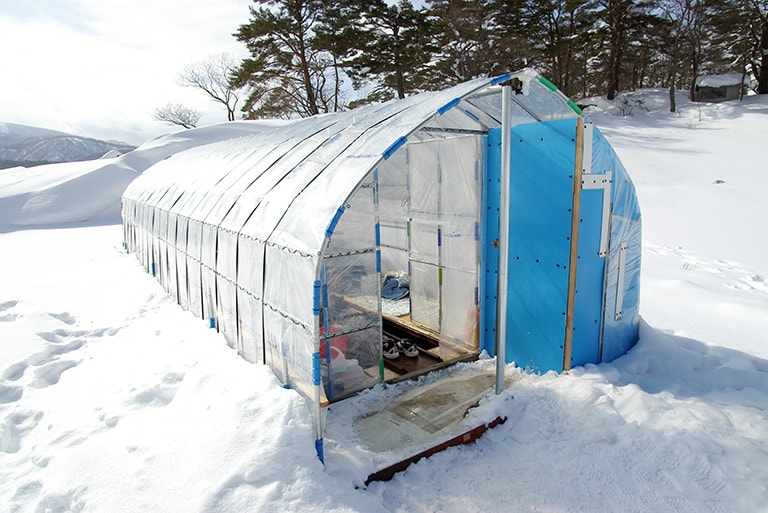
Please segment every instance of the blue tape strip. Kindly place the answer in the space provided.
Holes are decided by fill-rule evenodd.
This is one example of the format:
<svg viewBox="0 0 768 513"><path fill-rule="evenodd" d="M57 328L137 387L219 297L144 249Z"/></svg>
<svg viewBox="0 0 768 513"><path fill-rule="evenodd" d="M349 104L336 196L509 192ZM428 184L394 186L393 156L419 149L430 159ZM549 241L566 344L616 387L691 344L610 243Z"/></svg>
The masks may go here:
<svg viewBox="0 0 768 513"><path fill-rule="evenodd" d="M215 317L210 317L209 320L209 327L212 329L216 327L216 324Z"/></svg>
<svg viewBox="0 0 768 513"><path fill-rule="evenodd" d="M443 106L437 109L437 113L442 116L446 112L460 103L460 98L455 98Z"/></svg>
<svg viewBox="0 0 768 513"><path fill-rule="evenodd" d="M501 75L492 79L491 80L491 85L496 85L500 83L510 79L513 75L509 73L507 74Z"/></svg>
<svg viewBox="0 0 768 513"><path fill-rule="evenodd" d="M313 314L318 317L320 313L320 290L321 284L319 280L315 280L313 286Z"/></svg>
<svg viewBox="0 0 768 513"><path fill-rule="evenodd" d="M334 231L341 217L345 210L345 206L341 205L338 209L330 223L327 229L325 234L326 238L331 238Z"/></svg>
<svg viewBox="0 0 768 513"><path fill-rule="evenodd" d="M385 160L391 157L401 146L407 142L407 138L405 136L401 136L385 150L382 154Z"/></svg>
<svg viewBox="0 0 768 513"><path fill-rule="evenodd" d="M467 109L465 109L464 112L470 117L479 122L480 120L480 118L473 112Z"/></svg>
<svg viewBox="0 0 768 513"><path fill-rule="evenodd" d="M380 246L380 224L376 222L375 227L375 244L377 247Z"/></svg>
<svg viewBox="0 0 768 513"><path fill-rule="evenodd" d="M319 352L312 353L312 371L313 385L317 386L321 386L321 368L320 361L321 357Z"/></svg>
<svg viewBox="0 0 768 513"><path fill-rule="evenodd" d="M376 271L377 273L381 273L381 251L377 249L376 252Z"/></svg>
<svg viewBox="0 0 768 513"><path fill-rule="evenodd" d="M316 452L320 461L320 462L324 464L323 443L323 439L319 439L315 441Z"/></svg>
<svg viewBox="0 0 768 513"><path fill-rule="evenodd" d="M438 228L437 233L437 243L438 247L441 247L442 245L442 233L441 228Z"/></svg>

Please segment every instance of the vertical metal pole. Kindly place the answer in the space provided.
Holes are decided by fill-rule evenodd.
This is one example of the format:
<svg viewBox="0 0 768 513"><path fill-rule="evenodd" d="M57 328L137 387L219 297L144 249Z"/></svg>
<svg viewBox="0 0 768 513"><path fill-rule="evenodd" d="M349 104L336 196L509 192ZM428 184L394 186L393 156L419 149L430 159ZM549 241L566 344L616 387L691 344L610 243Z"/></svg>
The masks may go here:
<svg viewBox="0 0 768 513"><path fill-rule="evenodd" d="M509 245L509 178L510 172L512 111L511 107L513 90L509 81L502 83L501 163L500 192L500 211L499 244L500 248L497 293L496 363L496 394L500 394L504 388L506 357L506 326L508 293L507 289L508 279Z"/></svg>

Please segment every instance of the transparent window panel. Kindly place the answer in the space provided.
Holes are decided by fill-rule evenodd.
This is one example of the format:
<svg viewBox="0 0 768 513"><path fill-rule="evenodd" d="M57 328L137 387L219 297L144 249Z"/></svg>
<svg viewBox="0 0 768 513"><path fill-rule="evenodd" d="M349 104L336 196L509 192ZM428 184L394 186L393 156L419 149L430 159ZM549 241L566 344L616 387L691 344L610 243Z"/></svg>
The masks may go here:
<svg viewBox="0 0 768 513"><path fill-rule="evenodd" d="M169 291L175 300L180 303L180 298L178 288L177 257L177 250L174 248L169 246L168 253L168 277Z"/></svg>
<svg viewBox="0 0 768 513"><path fill-rule="evenodd" d="M440 182L440 165L437 155L437 146L428 142L407 145L410 194L410 212L415 213L421 212L430 213L438 212L440 196L439 186Z"/></svg>
<svg viewBox="0 0 768 513"><path fill-rule="evenodd" d="M380 242L381 246L406 251L408 246L407 229L407 223L404 219L394 220L388 220L380 219Z"/></svg>
<svg viewBox="0 0 768 513"><path fill-rule="evenodd" d="M410 279L411 320L423 326L436 332L440 332L440 289L439 285L440 269L435 265L411 262L410 267L411 274Z"/></svg>
<svg viewBox="0 0 768 513"><path fill-rule="evenodd" d="M222 334L230 347L237 348L237 329L236 318L237 314L236 305L236 288L233 282L219 276L217 276L218 313L217 318L219 332Z"/></svg>
<svg viewBox="0 0 768 513"><path fill-rule="evenodd" d="M447 269L442 270L442 290L441 341L448 340L461 346L466 350L475 351L478 347L477 327L479 326L478 311L476 303L476 276L474 272L468 272L457 269Z"/></svg>
<svg viewBox="0 0 768 513"><path fill-rule="evenodd" d="M379 315L379 279L376 270L376 263L375 252L329 258L324 259L323 283L324 287L322 300L323 310L322 315L326 316L321 324L334 332L361 329L378 323Z"/></svg>
<svg viewBox="0 0 768 513"><path fill-rule="evenodd" d="M468 272L475 273L477 268L478 241L476 238L476 225L474 221L470 219L459 219L449 223L445 223L441 228L441 250L440 262L444 267L460 269Z"/></svg>
<svg viewBox="0 0 768 513"><path fill-rule="evenodd" d="M263 267L264 259L264 245L256 240L241 234L239 238L238 247L238 262L237 281L238 285L256 297L261 299L263 296L263 279L264 271Z"/></svg>
<svg viewBox="0 0 768 513"><path fill-rule="evenodd" d="M266 248L264 270L264 302L283 314L306 326L314 326L313 299L313 284L316 278L317 259L268 245Z"/></svg>
<svg viewBox="0 0 768 513"><path fill-rule="evenodd" d="M203 312L202 304L201 281L200 265L198 261L188 256L186 260L187 268L187 276L189 299L189 310L197 316L202 318Z"/></svg>
<svg viewBox="0 0 768 513"><path fill-rule="evenodd" d="M217 278L214 270L211 269L204 265L200 265L202 294L202 318L207 319L218 317L218 307L217 303L215 282Z"/></svg>
<svg viewBox="0 0 768 513"><path fill-rule="evenodd" d="M431 221L418 219L414 219L409 222L410 245L409 249L410 253L410 259L437 265L439 262L438 230L439 226L435 221Z"/></svg>
<svg viewBox="0 0 768 513"><path fill-rule="evenodd" d="M327 340L321 341L321 366L326 395L331 402L337 400L373 386L381 381L379 366L381 341L379 328L370 328ZM375 348L374 354L363 354L349 349L353 347L368 347ZM325 358L324 347L329 349L329 358ZM346 352L340 348L347 348Z"/></svg>
<svg viewBox="0 0 768 513"><path fill-rule="evenodd" d="M236 276L237 248L237 234L231 231L218 229L217 253L216 266L217 272L229 279L234 280Z"/></svg>
<svg viewBox="0 0 768 513"><path fill-rule="evenodd" d="M201 227L202 233L201 262L212 268L216 268L217 240L217 227L209 224L199 223Z"/></svg>
<svg viewBox="0 0 768 513"><path fill-rule="evenodd" d="M440 212L455 216L477 217L478 209L480 166L481 161L480 150L480 139L476 136L463 136L446 139L437 143L437 153L441 168L440 201Z"/></svg>
<svg viewBox="0 0 768 513"><path fill-rule="evenodd" d="M264 358L263 328L262 311L262 304L260 300L242 289L238 289L238 309L240 337L239 349L242 356L248 361L256 363L265 363Z"/></svg>
<svg viewBox="0 0 768 513"><path fill-rule="evenodd" d="M312 335L304 326L299 325L270 308L268 304L264 307L264 323L270 327L265 333L266 358L268 364L284 384L288 384L297 390L305 397L313 398L312 371L312 354L314 350Z"/></svg>
<svg viewBox="0 0 768 513"><path fill-rule="evenodd" d="M372 184L368 183L367 185L358 189L348 202L347 206L334 229L329 243L326 249L326 253L331 255L366 250L371 250L375 247L376 239L373 194Z"/></svg>

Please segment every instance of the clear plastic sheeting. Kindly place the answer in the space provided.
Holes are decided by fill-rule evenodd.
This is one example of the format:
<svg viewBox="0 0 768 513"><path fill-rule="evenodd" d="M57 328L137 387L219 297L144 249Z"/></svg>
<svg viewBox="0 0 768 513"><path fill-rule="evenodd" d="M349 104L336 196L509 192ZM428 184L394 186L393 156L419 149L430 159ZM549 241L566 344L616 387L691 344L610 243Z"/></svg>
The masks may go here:
<svg viewBox="0 0 768 513"><path fill-rule="evenodd" d="M487 156L487 131L499 128L501 116L501 82L511 78L519 91L513 98L513 124L576 117L572 103L530 68L495 79L477 79L444 91L427 93L355 110L258 127L258 133L188 149L155 164L129 185L122 199L126 246L184 308L209 321L246 360L267 363L286 386L294 387L316 404L337 400L383 380L381 277L388 272L406 273L410 279L410 308L401 318L426 327L439 342L444 358L478 351L480 251L483 218L480 203ZM639 229L634 210L624 211L615 208L611 237L626 242L620 261L612 245L609 266L624 269L623 282L631 288L606 299L620 304L610 327L630 343L631 327L636 324ZM630 183L613 187L614 203L635 201ZM617 180L628 180L614 162L603 164L600 150L595 152L595 163L613 168ZM627 343L604 348L604 354L613 354Z"/></svg>

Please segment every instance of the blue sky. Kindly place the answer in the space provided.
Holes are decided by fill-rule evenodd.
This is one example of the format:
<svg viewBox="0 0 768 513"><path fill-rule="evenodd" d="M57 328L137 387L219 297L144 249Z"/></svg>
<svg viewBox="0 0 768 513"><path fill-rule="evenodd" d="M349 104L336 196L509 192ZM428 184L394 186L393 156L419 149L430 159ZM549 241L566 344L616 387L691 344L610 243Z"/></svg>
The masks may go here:
<svg viewBox="0 0 768 513"><path fill-rule="evenodd" d="M225 110L196 89L182 87L177 84L178 73L186 66L216 54L227 53L240 60L245 54L245 47L232 36L239 26L248 21L250 0L154 0L143 2L132 0L8 0L0 10L0 116L0 121L36 126L103 139L115 139L137 144L176 129L151 119L154 110L170 101L179 102L196 109L203 114L199 124L209 124L227 120Z"/></svg>

